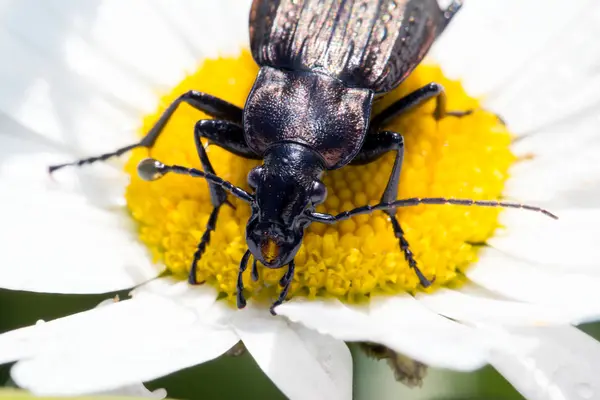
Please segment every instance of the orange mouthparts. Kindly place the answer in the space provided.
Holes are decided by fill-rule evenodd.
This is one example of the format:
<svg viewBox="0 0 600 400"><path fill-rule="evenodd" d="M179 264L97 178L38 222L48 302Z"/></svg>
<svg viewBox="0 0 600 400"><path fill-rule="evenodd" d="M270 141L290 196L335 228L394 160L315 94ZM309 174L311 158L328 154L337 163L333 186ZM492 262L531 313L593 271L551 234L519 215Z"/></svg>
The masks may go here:
<svg viewBox="0 0 600 400"><path fill-rule="evenodd" d="M276 243L272 239L268 238L268 239L262 241L261 246L261 251L263 258L265 262L270 263L274 261L277 257L279 253L279 248Z"/></svg>

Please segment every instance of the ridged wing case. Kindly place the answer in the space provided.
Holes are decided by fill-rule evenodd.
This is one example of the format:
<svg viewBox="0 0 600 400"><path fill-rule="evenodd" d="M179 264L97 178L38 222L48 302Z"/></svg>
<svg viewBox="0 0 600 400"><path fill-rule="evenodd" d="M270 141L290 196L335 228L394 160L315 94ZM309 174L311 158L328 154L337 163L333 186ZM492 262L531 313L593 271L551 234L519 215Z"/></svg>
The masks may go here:
<svg viewBox="0 0 600 400"><path fill-rule="evenodd" d="M250 15L250 42L253 55L257 63L281 69L320 72L343 81L347 86L371 89L376 93L387 92L404 80L423 58L436 38L447 24L436 0L254 0Z"/></svg>

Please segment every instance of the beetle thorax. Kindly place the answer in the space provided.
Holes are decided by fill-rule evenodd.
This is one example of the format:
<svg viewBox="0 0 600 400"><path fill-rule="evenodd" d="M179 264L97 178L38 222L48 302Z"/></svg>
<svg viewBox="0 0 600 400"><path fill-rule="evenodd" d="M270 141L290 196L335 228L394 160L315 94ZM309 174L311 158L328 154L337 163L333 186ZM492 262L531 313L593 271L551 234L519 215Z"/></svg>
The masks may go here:
<svg viewBox="0 0 600 400"><path fill-rule="evenodd" d="M265 154L270 147L283 142L293 142L302 144L313 150L321 159L326 169L338 168L350 162L362 146L368 127L373 94L370 90L345 87L340 81L325 75L313 72L284 71L269 67L263 67L260 71L245 106L244 115L245 139L249 146L259 154Z"/></svg>

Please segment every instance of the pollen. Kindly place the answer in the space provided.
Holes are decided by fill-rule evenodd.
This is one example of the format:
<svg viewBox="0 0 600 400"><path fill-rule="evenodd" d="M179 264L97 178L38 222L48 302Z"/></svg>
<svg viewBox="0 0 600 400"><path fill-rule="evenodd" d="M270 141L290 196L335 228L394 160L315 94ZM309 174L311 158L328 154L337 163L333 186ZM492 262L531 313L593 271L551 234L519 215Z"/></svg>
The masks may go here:
<svg viewBox="0 0 600 400"><path fill-rule="evenodd" d="M377 102L373 111L375 115L397 99L430 82L438 82L446 88L448 109L452 111L474 110L471 114L460 118L449 116L438 121L434 119L435 100L430 101L392 121L385 129L401 133L406 141L398 198L423 197L448 197L493 200L500 199L509 168L516 158L510 151L511 135L496 115L482 109L477 99L467 95L459 82L447 79L438 66L422 64L395 90ZM132 176L125 195L131 216L138 224L140 240L147 245L156 261L163 263L173 276L186 280L198 244L205 230L212 208L208 185L205 180L172 174L154 182L146 182L136 175L138 161L150 156L168 164L176 164L202 169L193 139L193 131L196 121L210 117L182 103L152 149L135 149L125 169ZM416 275L406 262L387 215L378 210L374 214L358 216L335 225L312 224L306 231L302 245L295 259L296 271L288 297L335 297L348 302L362 302L375 295L423 290ZM459 284L464 278L464 272L477 258L478 250L498 227L499 209L443 205L423 205L399 209L397 215L418 265L425 276L436 280L430 289ZM225 297L234 303L239 262L246 250L245 229L250 213L249 205L230 196L233 207L223 205L209 243L197 266L197 282L214 286ZM188 90L202 91L243 107L258 70L250 54L246 50L236 57L207 60L170 92L164 94L155 113L144 118L140 135L148 131L171 102ZM328 189L328 199L316 210L333 214L364 205L378 203L390 176L395 154L390 153L370 164L362 166L348 166L326 173L323 180ZM242 158L213 145L206 149L217 175L249 191L246 174L260 162ZM244 275L245 295L250 298L273 300L281 290L278 283L288 268L268 269L258 263L259 279L252 281L250 267ZM264 250L270 255L277 251L268 245Z"/></svg>

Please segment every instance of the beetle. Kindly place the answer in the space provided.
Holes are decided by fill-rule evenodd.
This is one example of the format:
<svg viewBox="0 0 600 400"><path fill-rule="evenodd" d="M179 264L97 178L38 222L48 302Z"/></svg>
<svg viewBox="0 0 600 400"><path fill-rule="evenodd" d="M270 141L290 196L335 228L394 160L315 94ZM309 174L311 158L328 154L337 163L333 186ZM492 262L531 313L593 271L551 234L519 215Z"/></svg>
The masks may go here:
<svg viewBox="0 0 600 400"><path fill-rule="evenodd" d="M194 130L195 142L203 170L163 164L155 159L144 159L138 166L139 177L153 181L170 172L203 178L208 181L213 208L204 233L194 254L188 281L196 285L196 266L210 240L222 206L228 204L228 193L250 204L252 211L246 227L247 249L240 263L237 285L237 306L242 309L246 304L242 275L253 255L252 278L258 280L257 261L269 268L289 267L280 281L282 289L278 298L271 306L271 313L286 299L294 274L294 258L301 245L305 229L313 222L330 224L359 215L381 210L387 213L405 258L424 288L433 282L421 273L395 214L396 208L421 204L445 204L512 207L538 211L555 218L549 211L536 207L508 202L437 198L417 198L397 200L398 186L403 157L404 143L402 134L381 129L390 120L429 99L436 98L435 118L467 115L469 111L451 113L446 111L442 85L431 83L403 97L371 119L373 100L398 86L422 60L432 44L460 9L462 2L455 0L444 10L433 0L255 0L251 7L249 22L251 52L260 69L243 109L205 93L190 90L173 102L141 141L106 154L50 167L50 173L67 165L81 165L118 156L137 147L152 147L178 106L182 101L214 118L196 122ZM316 212L315 207L326 200L327 190L321 179L324 172L352 164L366 164L388 152L395 152L395 159L387 185L378 205L367 205L335 215ZM263 161L262 165L251 170L247 178L253 194L216 176L201 140L203 138L239 156Z"/></svg>

